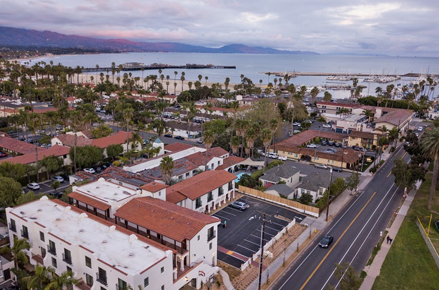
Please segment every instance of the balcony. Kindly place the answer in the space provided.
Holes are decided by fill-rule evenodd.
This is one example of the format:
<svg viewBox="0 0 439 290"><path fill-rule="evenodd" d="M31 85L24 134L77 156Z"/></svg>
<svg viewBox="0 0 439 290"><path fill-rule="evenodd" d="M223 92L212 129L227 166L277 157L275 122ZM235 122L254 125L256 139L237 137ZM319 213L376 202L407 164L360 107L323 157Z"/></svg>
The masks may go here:
<svg viewBox="0 0 439 290"><path fill-rule="evenodd" d="M213 233L209 235L208 234L207 240L208 242L215 238L216 236L216 231L213 231Z"/></svg>
<svg viewBox="0 0 439 290"><path fill-rule="evenodd" d="M128 288L126 285L124 286L117 284L116 285L116 290L127 290Z"/></svg>
<svg viewBox="0 0 439 290"><path fill-rule="evenodd" d="M47 246L47 251L53 255L57 256L56 255L56 248L54 247Z"/></svg>
<svg viewBox="0 0 439 290"><path fill-rule="evenodd" d="M72 265L72 261L71 256L63 254L62 253L63 261L70 265Z"/></svg>
<svg viewBox="0 0 439 290"><path fill-rule="evenodd" d="M21 236L24 238L29 239L29 236L27 231L25 231L21 230Z"/></svg>
<svg viewBox="0 0 439 290"><path fill-rule="evenodd" d="M96 273L96 281L104 285L105 286L107 286L107 278L106 276L102 276L98 274L100 273Z"/></svg>
<svg viewBox="0 0 439 290"><path fill-rule="evenodd" d="M12 231L16 232L16 226L11 224L10 222L9 225L9 229Z"/></svg>

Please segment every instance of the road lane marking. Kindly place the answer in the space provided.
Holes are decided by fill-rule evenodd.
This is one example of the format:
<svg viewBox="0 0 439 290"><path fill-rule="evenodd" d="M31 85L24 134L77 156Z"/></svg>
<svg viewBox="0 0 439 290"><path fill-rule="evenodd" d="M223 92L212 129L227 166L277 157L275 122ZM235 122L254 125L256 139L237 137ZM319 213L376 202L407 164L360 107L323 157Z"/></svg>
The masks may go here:
<svg viewBox="0 0 439 290"><path fill-rule="evenodd" d="M404 158L407 153L406 151L401 158Z"/></svg>
<svg viewBox="0 0 439 290"><path fill-rule="evenodd" d="M217 214L215 214L211 215L220 219L230 220L230 218L228 218L221 216Z"/></svg>
<svg viewBox="0 0 439 290"><path fill-rule="evenodd" d="M369 222L375 214L378 209L389 193L395 184L393 184L386 193L385 195L377 206L376 208L365 223L360 232L359 232L354 240L346 251L342 258L340 260L338 264L341 264L343 260L352 247L355 242L356 242L360 235L368 224ZM382 215L392 199L399 187L396 187L395 191L394 192L388 201L385 207L381 212L379 216L376 220L369 233L367 237L369 237L369 236L371 232L375 227L377 223L380 219ZM322 288L322 290L323 290L335 272L335 270L334 270L327 280ZM364 244L367 239L366 237L361 245L353 259L354 259ZM350 262L351 264L353 260ZM337 284L336 289L338 285L339 284Z"/></svg>
<svg viewBox="0 0 439 290"><path fill-rule="evenodd" d="M328 252L324 257L313 271L299 290L303 290L304 288L317 271L330 254L349 229L359 216L364 210L376 194L376 192L373 193L373 194L366 203L363 207L351 222L334 244Z"/></svg>
<svg viewBox="0 0 439 290"><path fill-rule="evenodd" d="M387 179L392 173L392 172L391 170L387 176Z"/></svg>

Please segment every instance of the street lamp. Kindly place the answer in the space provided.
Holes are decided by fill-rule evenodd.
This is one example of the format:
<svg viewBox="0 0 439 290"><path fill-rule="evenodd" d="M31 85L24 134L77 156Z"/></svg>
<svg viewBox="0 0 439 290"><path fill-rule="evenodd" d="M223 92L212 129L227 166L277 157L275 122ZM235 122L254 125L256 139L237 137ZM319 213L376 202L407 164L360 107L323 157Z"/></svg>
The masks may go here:
<svg viewBox="0 0 439 290"><path fill-rule="evenodd" d="M262 273L263 260L264 248L263 250L264 244L263 245L264 240L264 236L265 224L266 221L270 222L270 220L266 220L265 218L265 214L263 214L263 218L261 228L261 233L260 248L261 252L260 257L259 269L258 286L258 290L260 290L261 289Z"/></svg>
<svg viewBox="0 0 439 290"><path fill-rule="evenodd" d="M328 221L329 209L330 195L332 180L332 176L333 176L332 174L333 170L331 166L330 171L330 182L328 192L328 196L326 210L326 219L324 220Z"/></svg>

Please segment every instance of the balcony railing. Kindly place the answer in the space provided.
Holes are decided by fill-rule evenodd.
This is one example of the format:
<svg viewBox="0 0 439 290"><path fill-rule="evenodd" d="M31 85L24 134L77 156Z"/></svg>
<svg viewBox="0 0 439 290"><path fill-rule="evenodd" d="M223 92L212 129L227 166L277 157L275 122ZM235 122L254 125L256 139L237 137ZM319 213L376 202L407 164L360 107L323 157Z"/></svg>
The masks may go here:
<svg viewBox="0 0 439 290"><path fill-rule="evenodd" d="M28 232L26 231L21 230L21 236L27 239L29 238Z"/></svg>
<svg viewBox="0 0 439 290"><path fill-rule="evenodd" d="M116 284L116 290L126 290L129 288L126 286L122 286L118 284Z"/></svg>
<svg viewBox="0 0 439 290"><path fill-rule="evenodd" d="M70 265L72 265L72 261L71 256L63 254L62 253L63 261Z"/></svg>
<svg viewBox="0 0 439 290"><path fill-rule="evenodd" d="M57 256L56 255L56 248L54 247L47 246L47 251L53 255Z"/></svg>
<svg viewBox="0 0 439 290"><path fill-rule="evenodd" d="M216 231L212 231L214 232L210 235L209 234L207 238L208 242L215 238L216 236Z"/></svg>
<svg viewBox="0 0 439 290"><path fill-rule="evenodd" d="M96 281L97 281L102 284L106 286L107 286L107 277L105 276L100 276L99 273L96 273Z"/></svg>
<svg viewBox="0 0 439 290"><path fill-rule="evenodd" d="M12 231L16 232L16 226L11 224L10 222L9 225L9 229Z"/></svg>

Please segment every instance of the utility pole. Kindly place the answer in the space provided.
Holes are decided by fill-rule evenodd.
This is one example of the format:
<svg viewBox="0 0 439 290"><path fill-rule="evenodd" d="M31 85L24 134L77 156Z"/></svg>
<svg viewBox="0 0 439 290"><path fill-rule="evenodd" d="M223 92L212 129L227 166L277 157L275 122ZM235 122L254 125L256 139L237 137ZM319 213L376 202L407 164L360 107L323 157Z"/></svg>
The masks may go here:
<svg viewBox="0 0 439 290"><path fill-rule="evenodd" d="M328 221L329 209L330 197L332 181L332 175L333 171L332 170L332 166L330 169L330 180L328 192L328 197L326 211L326 219L324 220Z"/></svg>
<svg viewBox="0 0 439 290"><path fill-rule="evenodd" d="M264 244L264 237L265 223L266 221L270 222L270 220L266 220L265 218L265 214L264 212L261 228L261 235L260 246L261 252L260 257L258 281L258 290L262 289L261 288L262 272L263 260L264 248L263 250Z"/></svg>

